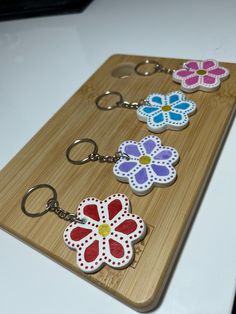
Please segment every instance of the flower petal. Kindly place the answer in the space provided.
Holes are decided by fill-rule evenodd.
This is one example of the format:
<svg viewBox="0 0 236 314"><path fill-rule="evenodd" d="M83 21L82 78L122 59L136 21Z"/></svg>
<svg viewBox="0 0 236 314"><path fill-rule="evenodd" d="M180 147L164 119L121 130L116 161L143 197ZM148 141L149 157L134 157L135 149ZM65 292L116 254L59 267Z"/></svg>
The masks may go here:
<svg viewBox="0 0 236 314"><path fill-rule="evenodd" d="M184 110L184 111L190 107L190 103L186 102L182 102L178 103L178 104L173 106L173 108L180 109L180 110Z"/></svg>
<svg viewBox="0 0 236 314"><path fill-rule="evenodd" d="M79 241L84 238L93 231L91 229L87 229L82 227L77 227L73 229L72 230L70 233L70 238L74 241Z"/></svg>
<svg viewBox="0 0 236 314"><path fill-rule="evenodd" d="M171 111L168 112L170 113L168 113L171 120L177 121L181 121L183 118L181 114Z"/></svg>
<svg viewBox="0 0 236 314"><path fill-rule="evenodd" d="M144 148L147 154L150 154L157 145L156 141L153 141L155 140L148 138L150 139L145 140L147 141L142 142Z"/></svg>
<svg viewBox="0 0 236 314"><path fill-rule="evenodd" d="M161 113L153 117L153 121L156 123L160 123L164 121L164 118L163 113Z"/></svg>
<svg viewBox="0 0 236 314"><path fill-rule="evenodd" d="M208 85L215 85L216 81L217 81L216 77L213 77L209 75L204 75L203 78L203 82Z"/></svg>
<svg viewBox="0 0 236 314"><path fill-rule="evenodd" d="M163 104L163 100L161 96L157 95L153 95L150 100L153 104L154 103L161 105Z"/></svg>
<svg viewBox="0 0 236 314"><path fill-rule="evenodd" d="M190 69L197 70L200 68L200 61L198 61L192 60L194 61L188 61L185 63L184 64L185 67Z"/></svg>
<svg viewBox="0 0 236 314"><path fill-rule="evenodd" d="M99 253L99 242L100 241L96 240L91 243L93 244L91 244L85 249L84 253L84 257L85 261L89 263L92 262L98 257Z"/></svg>
<svg viewBox="0 0 236 314"><path fill-rule="evenodd" d="M138 184L142 184L146 182L147 180L148 182L148 178L147 173L145 168L144 167L140 169L135 175L135 180L136 180Z"/></svg>
<svg viewBox="0 0 236 314"><path fill-rule="evenodd" d="M109 220L112 220L122 209L122 204L120 200L118 199L116 199L112 201L108 204L108 210Z"/></svg>
<svg viewBox="0 0 236 314"><path fill-rule="evenodd" d="M225 68L219 67L216 68L208 71L208 73L218 76L223 76L228 75L228 72Z"/></svg>
<svg viewBox="0 0 236 314"><path fill-rule="evenodd" d="M128 172L134 168L137 164L137 162L132 162L124 161L124 162L120 164L118 168L119 168L120 171L124 172Z"/></svg>
<svg viewBox="0 0 236 314"><path fill-rule="evenodd" d="M115 231L120 232L124 234L128 235L134 232L137 228L137 223L132 219L127 219L124 221L115 228Z"/></svg>
<svg viewBox="0 0 236 314"><path fill-rule="evenodd" d="M111 255L116 258L122 258L124 255L124 249L122 245L118 242L110 238L109 241L109 247Z"/></svg>
<svg viewBox="0 0 236 314"><path fill-rule="evenodd" d="M154 156L154 159L157 160L167 160L173 155L171 150L163 149L165 150L163 150L159 152L158 153L158 154Z"/></svg>
<svg viewBox="0 0 236 314"><path fill-rule="evenodd" d="M218 62L214 60L205 60L202 62L203 68L204 70L205 68L205 70L213 67L218 66Z"/></svg>
<svg viewBox="0 0 236 314"><path fill-rule="evenodd" d="M124 152L129 155L137 157L139 157L141 154L138 148L137 144L127 144L125 147Z"/></svg>
<svg viewBox="0 0 236 314"><path fill-rule="evenodd" d="M197 75L195 75L191 77L186 79L184 82L187 87L193 87L194 85L198 85L199 81L199 76Z"/></svg>
<svg viewBox="0 0 236 314"><path fill-rule="evenodd" d="M87 204L89 205L85 205L83 209L84 215L85 215L96 221L100 221L100 219L97 206L96 204Z"/></svg>
<svg viewBox="0 0 236 314"><path fill-rule="evenodd" d="M167 176L169 175L169 171L168 167L164 166L165 165L160 165L152 164L151 166L154 172L157 176Z"/></svg>
<svg viewBox="0 0 236 314"><path fill-rule="evenodd" d="M142 111L146 114L151 114L159 110L159 108L158 107L148 106L142 106Z"/></svg>
<svg viewBox="0 0 236 314"><path fill-rule="evenodd" d="M181 69L176 71L175 70L175 75L180 76L178 77L184 78L189 76L195 73L192 71L187 70L183 69Z"/></svg>

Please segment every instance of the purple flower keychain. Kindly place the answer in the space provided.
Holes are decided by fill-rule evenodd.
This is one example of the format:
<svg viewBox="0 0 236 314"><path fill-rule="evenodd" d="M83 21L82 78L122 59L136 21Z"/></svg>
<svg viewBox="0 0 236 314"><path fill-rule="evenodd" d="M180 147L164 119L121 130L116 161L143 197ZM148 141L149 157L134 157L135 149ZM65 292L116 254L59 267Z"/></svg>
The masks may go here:
<svg viewBox="0 0 236 314"><path fill-rule="evenodd" d="M202 61L196 60L190 60L184 63L181 69L174 70L169 68L164 67L159 63L153 60L146 60L136 65L135 70L137 74L144 76L148 76L158 72L166 73L172 75L172 79L176 82L181 84L181 89L186 92L191 93L199 90L209 92L217 90L220 87L221 81L226 80L230 74L229 70L224 67L219 66L219 64L216 60L212 59L207 59ZM152 68L149 72L141 70L147 65Z"/></svg>
<svg viewBox="0 0 236 314"><path fill-rule="evenodd" d="M113 168L113 172L118 180L120 181L129 183L132 190L136 195L144 195L150 192L154 186L162 187L171 185L177 178L176 171L174 167L177 163L179 159L179 154L174 148L166 146L162 146L159 137L152 135L150 135L143 138L141 141L137 142L132 140L124 141L119 147L118 151L112 156L103 156L99 154L97 145L92 139L82 139L74 141L67 149L66 154L68 161L77 165L81 165L87 162L92 161L110 162L115 164ZM83 143L91 143L94 148L92 153L82 160L75 160L70 157L71 150L77 145Z"/></svg>

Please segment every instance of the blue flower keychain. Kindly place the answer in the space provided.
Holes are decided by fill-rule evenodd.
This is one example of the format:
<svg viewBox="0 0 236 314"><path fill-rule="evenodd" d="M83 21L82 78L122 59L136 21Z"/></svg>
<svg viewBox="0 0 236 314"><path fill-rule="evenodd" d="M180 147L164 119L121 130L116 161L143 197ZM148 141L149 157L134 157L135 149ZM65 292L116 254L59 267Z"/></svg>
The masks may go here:
<svg viewBox="0 0 236 314"><path fill-rule="evenodd" d="M160 133L168 129L175 130L180 130L188 126L189 122L189 116L196 112L196 103L188 99L187 99L184 93L180 91L175 91L165 95L157 93L151 94L144 100L137 102L131 102L124 101L123 96L118 92L112 91L108 91L96 98L96 104L99 109L105 110L109 110L119 108L136 109L138 121L139 120L147 123L147 128L152 132L156 133ZM103 104L103 98L110 95L114 96L119 98L113 105L105 106Z"/></svg>

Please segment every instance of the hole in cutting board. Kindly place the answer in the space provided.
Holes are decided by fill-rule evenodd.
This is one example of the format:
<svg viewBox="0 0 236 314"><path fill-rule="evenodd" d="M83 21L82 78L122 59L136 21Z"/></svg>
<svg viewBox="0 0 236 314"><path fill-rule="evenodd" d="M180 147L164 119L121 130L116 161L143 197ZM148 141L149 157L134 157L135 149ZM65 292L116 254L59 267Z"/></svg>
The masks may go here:
<svg viewBox="0 0 236 314"><path fill-rule="evenodd" d="M111 74L112 74L113 77L120 78L122 79L127 78L132 75L135 74L135 69L134 71L135 65L134 63L124 63L122 64L121 64L114 69Z"/></svg>

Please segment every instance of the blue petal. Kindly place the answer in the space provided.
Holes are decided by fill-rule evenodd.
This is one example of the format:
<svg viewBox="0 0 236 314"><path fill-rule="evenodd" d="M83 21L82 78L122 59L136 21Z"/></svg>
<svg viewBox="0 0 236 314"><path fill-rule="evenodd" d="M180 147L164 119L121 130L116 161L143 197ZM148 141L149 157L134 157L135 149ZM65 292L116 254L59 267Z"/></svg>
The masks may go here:
<svg viewBox="0 0 236 314"><path fill-rule="evenodd" d="M170 96L169 99L169 103L171 104L179 100L179 95L178 94L174 94Z"/></svg>
<svg viewBox="0 0 236 314"><path fill-rule="evenodd" d="M180 103L174 106L174 108L185 110L189 108L190 106L190 104L186 102L181 102L183 103Z"/></svg>
<svg viewBox="0 0 236 314"><path fill-rule="evenodd" d="M143 112L149 114L154 112L158 110L159 108L147 106L146 106L142 108Z"/></svg>
<svg viewBox="0 0 236 314"><path fill-rule="evenodd" d="M164 118L162 113L161 113L157 115L156 115L153 120L154 120L155 123L160 123L164 121Z"/></svg>
<svg viewBox="0 0 236 314"><path fill-rule="evenodd" d="M162 104L162 98L159 96L154 96L154 98L153 96L151 100L156 103L159 104L163 105Z"/></svg>
<svg viewBox="0 0 236 314"><path fill-rule="evenodd" d="M182 120L182 115L171 111L169 113L170 118L175 121L179 121Z"/></svg>

